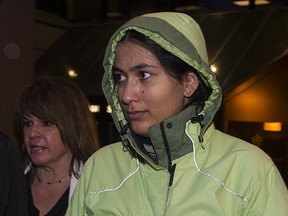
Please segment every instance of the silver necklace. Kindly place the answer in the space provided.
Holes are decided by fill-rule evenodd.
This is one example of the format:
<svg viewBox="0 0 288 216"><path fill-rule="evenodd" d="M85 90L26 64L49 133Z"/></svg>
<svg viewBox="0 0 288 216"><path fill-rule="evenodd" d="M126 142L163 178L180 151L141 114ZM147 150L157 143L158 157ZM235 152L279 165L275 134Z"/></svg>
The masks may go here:
<svg viewBox="0 0 288 216"><path fill-rule="evenodd" d="M37 175L35 175L38 181L39 182L51 185L51 184L55 184L60 183L70 178L70 175L60 180L56 181L44 181L40 179Z"/></svg>

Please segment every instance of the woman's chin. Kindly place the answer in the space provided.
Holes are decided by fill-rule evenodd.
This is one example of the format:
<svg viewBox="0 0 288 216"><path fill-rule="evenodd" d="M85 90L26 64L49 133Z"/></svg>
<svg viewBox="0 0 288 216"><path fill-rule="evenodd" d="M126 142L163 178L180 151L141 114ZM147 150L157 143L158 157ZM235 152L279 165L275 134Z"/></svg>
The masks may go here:
<svg viewBox="0 0 288 216"><path fill-rule="evenodd" d="M144 127L140 125L141 126L131 126L132 131L136 134L143 137L149 137L148 128Z"/></svg>

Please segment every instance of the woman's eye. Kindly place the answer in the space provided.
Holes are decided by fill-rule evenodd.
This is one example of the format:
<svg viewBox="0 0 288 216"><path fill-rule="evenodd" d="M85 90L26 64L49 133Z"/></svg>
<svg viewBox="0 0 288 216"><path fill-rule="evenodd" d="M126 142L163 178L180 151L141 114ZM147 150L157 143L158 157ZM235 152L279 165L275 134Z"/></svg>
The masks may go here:
<svg viewBox="0 0 288 216"><path fill-rule="evenodd" d="M43 125L46 126L52 126L50 125L54 124L49 121L43 121Z"/></svg>
<svg viewBox="0 0 288 216"><path fill-rule="evenodd" d="M125 80L125 76L120 73L114 73L113 75L115 83L116 82L120 82L124 80Z"/></svg>
<svg viewBox="0 0 288 216"><path fill-rule="evenodd" d="M28 127L32 125L32 122L24 120L22 123L23 125L23 127Z"/></svg>
<svg viewBox="0 0 288 216"><path fill-rule="evenodd" d="M142 79L146 79L150 77L151 75L151 73L147 72L140 72L140 75Z"/></svg>

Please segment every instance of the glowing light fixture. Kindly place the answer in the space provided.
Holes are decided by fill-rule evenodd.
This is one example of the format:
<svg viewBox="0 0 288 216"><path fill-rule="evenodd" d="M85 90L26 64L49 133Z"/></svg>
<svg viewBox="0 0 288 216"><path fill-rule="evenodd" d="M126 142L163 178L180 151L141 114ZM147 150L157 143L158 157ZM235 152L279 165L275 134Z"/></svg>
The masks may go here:
<svg viewBox="0 0 288 216"><path fill-rule="evenodd" d="M100 112L100 105L99 105L91 104L93 105L89 105L89 108L92 113L96 113Z"/></svg>
<svg viewBox="0 0 288 216"><path fill-rule="evenodd" d="M247 6L251 3L250 2L249 0L237 0L232 3L238 6ZM255 5L263 5L270 4L270 2L266 0L255 0Z"/></svg>
<svg viewBox="0 0 288 216"><path fill-rule="evenodd" d="M99 113L101 109L101 106L96 104L90 104L89 106L89 110L93 113ZM109 104L106 108L106 112L108 113L112 113L112 110L110 105Z"/></svg>
<svg viewBox="0 0 288 216"><path fill-rule="evenodd" d="M108 113L112 113L112 110L110 105L109 104L106 108L106 112Z"/></svg>
<svg viewBox="0 0 288 216"><path fill-rule="evenodd" d="M263 126L263 130L266 131L274 132L278 132L282 131L282 123L280 122L264 122Z"/></svg>
<svg viewBox="0 0 288 216"><path fill-rule="evenodd" d="M71 70L68 71L68 76L72 78L76 78L78 75L76 71L71 69Z"/></svg>
<svg viewBox="0 0 288 216"><path fill-rule="evenodd" d="M217 68L213 63L210 67L210 68L215 74L217 72Z"/></svg>

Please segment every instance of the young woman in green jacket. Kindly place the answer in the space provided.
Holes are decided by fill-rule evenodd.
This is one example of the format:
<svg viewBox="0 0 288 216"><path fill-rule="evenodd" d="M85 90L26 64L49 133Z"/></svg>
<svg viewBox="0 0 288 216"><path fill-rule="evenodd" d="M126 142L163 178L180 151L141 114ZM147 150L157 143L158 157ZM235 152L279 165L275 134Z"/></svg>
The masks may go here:
<svg viewBox="0 0 288 216"><path fill-rule="evenodd" d="M104 62L105 71L102 87L108 102L111 106L113 119L123 141L109 145L99 150L87 161L68 208L67 216L95 215L179 216L191 215L204 216L210 215L217 216L253 216L288 216L288 196L287 189L277 169L269 157L255 146L216 130L213 124L213 118L221 103L221 89L213 73L210 69L203 35L197 23L189 15L173 12L161 12L136 17L126 23L115 32L107 46Z"/></svg>

